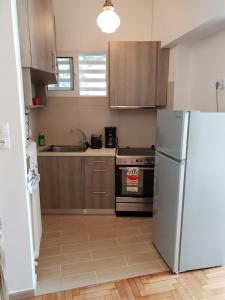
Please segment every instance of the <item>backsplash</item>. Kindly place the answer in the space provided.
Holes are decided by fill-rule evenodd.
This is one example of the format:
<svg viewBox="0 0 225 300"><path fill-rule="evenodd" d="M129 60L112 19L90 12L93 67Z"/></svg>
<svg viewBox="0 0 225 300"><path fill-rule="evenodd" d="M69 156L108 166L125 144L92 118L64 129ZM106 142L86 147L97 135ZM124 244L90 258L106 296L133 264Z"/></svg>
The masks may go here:
<svg viewBox="0 0 225 300"><path fill-rule="evenodd" d="M85 132L89 141L92 133L100 133L104 136L104 126L116 126L119 140L119 145L122 147L128 146L137 147L148 147L155 142L156 114L156 110L113 110L108 107L108 98L97 98L93 97L87 98L72 98L66 97L62 98L56 97L58 98L48 98L47 106L40 111L37 116L38 131L44 132L47 144L75 144L79 139L79 137L71 133L71 128L80 128Z"/></svg>

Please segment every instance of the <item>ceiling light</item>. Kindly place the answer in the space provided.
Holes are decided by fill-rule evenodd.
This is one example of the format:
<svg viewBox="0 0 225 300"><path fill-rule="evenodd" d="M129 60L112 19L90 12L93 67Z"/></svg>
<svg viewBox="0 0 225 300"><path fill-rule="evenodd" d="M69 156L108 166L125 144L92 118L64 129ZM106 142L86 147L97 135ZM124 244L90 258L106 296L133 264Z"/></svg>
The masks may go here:
<svg viewBox="0 0 225 300"><path fill-rule="evenodd" d="M111 0L105 0L104 7L103 5L103 10L99 15L97 19L97 24L101 29L102 32L107 33L112 33L116 31L116 30L120 25L120 20L119 16L115 13L115 10Z"/></svg>

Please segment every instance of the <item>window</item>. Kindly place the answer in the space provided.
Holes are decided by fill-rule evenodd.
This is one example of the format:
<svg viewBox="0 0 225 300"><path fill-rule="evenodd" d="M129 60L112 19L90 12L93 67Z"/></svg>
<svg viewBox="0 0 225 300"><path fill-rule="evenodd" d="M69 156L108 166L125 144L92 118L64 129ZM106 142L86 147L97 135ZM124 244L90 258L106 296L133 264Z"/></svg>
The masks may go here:
<svg viewBox="0 0 225 300"><path fill-rule="evenodd" d="M106 52L83 52L78 54L78 60L79 82L79 96L107 96L106 69Z"/></svg>
<svg viewBox="0 0 225 300"><path fill-rule="evenodd" d="M73 62L73 58L71 57L57 57L58 77L57 84L54 84L48 85L48 90L53 91L70 91L74 89L74 81Z"/></svg>

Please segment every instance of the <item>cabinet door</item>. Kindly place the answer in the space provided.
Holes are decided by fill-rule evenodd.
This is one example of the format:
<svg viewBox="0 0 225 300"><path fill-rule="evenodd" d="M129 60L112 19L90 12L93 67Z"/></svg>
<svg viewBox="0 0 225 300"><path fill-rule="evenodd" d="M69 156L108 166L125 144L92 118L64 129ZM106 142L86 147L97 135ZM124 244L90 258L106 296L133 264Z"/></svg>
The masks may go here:
<svg viewBox="0 0 225 300"><path fill-rule="evenodd" d="M57 162L58 158L56 157L38 157L38 165L40 176L40 192L41 208L44 209L56 209L60 207L59 188L58 163L57 165Z"/></svg>
<svg viewBox="0 0 225 300"><path fill-rule="evenodd" d="M83 197L84 181L83 158L79 157L58 157L58 167L59 185L58 190L59 194L58 196L60 200L60 209L81 209L83 201L82 202Z"/></svg>
<svg viewBox="0 0 225 300"><path fill-rule="evenodd" d="M157 55L157 42L109 42L109 89L110 103L111 107L122 106L155 107L156 81Z"/></svg>
<svg viewBox="0 0 225 300"><path fill-rule="evenodd" d="M40 190L41 204L42 209L82 209L83 197L84 182L83 159L80 157L39 157L38 160L40 176L41 176L40 186Z"/></svg>
<svg viewBox="0 0 225 300"><path fill-rule="evenodd" d="M85 209L114 209L115 205L115 159L111 157L86 157L85 160Z"/></svg>
<svg viewBox="0 0 225 300"><path fill-rule="evenodd" d="M54 48L54 20L52 2L51 0L29 0L28 3L29 27L30 27L30 38L31 50L32 66L33 68L49 72L54 72L54 57L55 53Z"/></svg>
<svg viewBox="0 0 225 300"><path fill-rule="evenodd" d="M160 48L160 42L158 42L158 46L157 65L157 77L156 96L156 106L165 106L167 103L167 92L168 84L169 64L169 49L165 48Z"/></svg>

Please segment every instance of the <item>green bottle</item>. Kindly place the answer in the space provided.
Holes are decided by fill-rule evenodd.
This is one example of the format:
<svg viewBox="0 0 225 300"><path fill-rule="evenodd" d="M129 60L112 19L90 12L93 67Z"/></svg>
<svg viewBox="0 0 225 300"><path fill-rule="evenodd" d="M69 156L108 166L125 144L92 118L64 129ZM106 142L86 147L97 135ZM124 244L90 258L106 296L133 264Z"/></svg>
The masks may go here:
<svg viewBox="0 0 225 300"><path fill-rule="evenodd" d="M45 146L45 137L43 133L39 133L38 136L38 145L42 147L43 146Z"/></svg>

